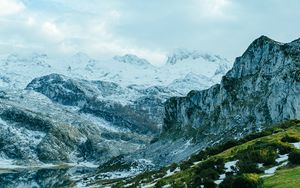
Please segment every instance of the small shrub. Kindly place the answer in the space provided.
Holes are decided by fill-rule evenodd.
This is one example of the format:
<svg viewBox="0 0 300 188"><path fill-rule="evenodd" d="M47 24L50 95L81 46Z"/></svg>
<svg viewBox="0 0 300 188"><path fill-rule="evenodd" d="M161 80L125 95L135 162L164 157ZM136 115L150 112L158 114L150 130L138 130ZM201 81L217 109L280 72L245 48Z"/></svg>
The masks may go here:
<svg viewBox="0 0 300 188"><path fill-rule="evenodd" d="M162 179L160 180L155 184L155 188L162 188L163 186L169 184L166 182L167 181Z"/></svg>
<svg viewBox="0 0 300 188"><path fill-rule="evenodd" d="M258 162L261 162L265 164L263 165L271 165L276 163L276 159L278 155L276 150L272 149L266 149L264 150L260 150L260 152Z"/></svg>
<svg viewBox="0 0 300 188"><path fill-rule="evenodd" d="M207 159L208 155L205 150L200 151L199 153L195 154L190 157L190 160L194 162L199 161L206 159Z"/></svg>
<svg viewBox="0 0 300 188"><path fill-rule="evenodd" d="M232 185L233 188L258 188L262 183L262 182L259 177L258 175L254 174L248 174L239 176L237 178L236 177Z"/></svg>
<svg viewBox="0 0 300 188"><path fill-rule="evenodd" d="M233 187L233 183L235 179L235 177L231 176L226 176L226 178L220 183L219 188L232 188Z"/></svg>
<svg viewBox="0 0 300 188"><path fill-rule="evenodd" d="M222 183L221 183L219 187L222 188L257 188L261 186L263 182L262 181L257 174L242 174L244 175L232 176L226 177Z"/></svg>
<svg viewBox="0 0 300 188"><path fill-rule="evenodd" d="M279 154L283 155L291 152L292 151L292 147L290 145L284 144L279 144L281 145L277 145L279 146L277 147L279 151Z"/></svg>
<svg viewBox="0 0 300 188"><path fill-rule="evenodd" d="M264 142L259 141L252 145L250 146L245 150L238 153L237 157L241 160L258 163L264 163L264 165L269 165L274 164L276 163L276 159L278 155L277 153L277 149L276 144Z"/></svg>
<svg viewBox="0 0 300 188"><path fill-rule="evenodd" d="M224 151L228 149L238 145L242 143L243 142L241 142L237 140L230 140L228 141L223 144L214 146L206 149L206 154L212 156L210 155L215 155Z"/></svg>
<svg viewBox="0 0 300 188"><path fill-rule="evenodd" d="M278 125L280 126L277 126L284 129L289 128L294 126L298 126L300 124L300 120L290 120L285 122L284 122Z"/></svg>
<svg viewBox="0 0 300 188"><path fill-rule="evenodd" d="M202 186L210 188L214 188L216 187L216 183L215 185L214 180L218 179L219 175L213 170L209 170L205 172L204 173L203 171L201 175L196 175L194 176L192 181L188 184L189 186L187 187L195 188L202 187Z"/></svg>
<svg viewBox="0 0 300 188"><path fill-rule="evenodd" d="M202 182L203 178L199 175L195 175L193 178L192 182L190 182L189 186L187 186L192 188L193 187L197 188L198 187L202 187L200 186L204 183Z"/></svg>
<svg viewBox="0 0 300 188"><path fill-rule="evenodd" d="M213 180L209 179L205 179L203 183L204 187L205 188L216 188L217 185L215 184Z"/></svg>
<svg viewBox="0 0 300 188"><path fill-rule="evenodd" d="M293 151L289 153L288 157L289 161L291 164L295 164L299 165L300 163L300 150L297 149L293 150Z"/></svg>
<svg viewBox="0 0 300 188"><path fill-rule="evenodd" d="M206 187L215 187L215 185L213 181L218 179L219 178L219 174L224 171L224 163L223 159L218 158L216 159L211 159L204 162L199 165L195 170L195 175L190 184L189 187L199 187L200 185L204 185L204 183L206 183Z"/></svg>
<svg viewBox="0 0 300 188"><path fill-rule="evenodd" d="M211 168L207 168L209 169L203 169L199 174L199 176L205 179L208 179L215 180L219 178L219 175L217 171Z"/></svg>
<svg viewBox="0 0 300 188"><path fill-rule="evenodd" d="M261 171L258 167L257 163L249 160L239 160L237 163L238 172L241 174L244 173L260 173Z"/></svg>
<svg viewBox="0 0 300 188"><path fill-rule="evenodd" d="M198 174L204 169L209 169L209 168L213 169L219 173L222 173L224 170L224 159L220 158L216 158L218 159L211 159L204 162L200 164L198 168L196 169L196 173L198 173Z"/></svg>
<svg viewBox="0 0 300 188"><path fill-rule="evenodd" d="M298 137L287 135L285 135L281 140L282 142L286 142L290 143L299 142L300 140Z"/></svg>
<svg viewBox="0 0 300 188"><path fill-rule="evenodd" d="M172 182L171 187L174 188L186 188L186 186L184 182L180 181L174 181L176 182Z"/></svg>
<svg viewBox="0 0 300 188"><path fill-rule="evenodd" d="M177 163L173 163L170 167L170 171L173 172L178 166L178 164Z"/></svg>
<svg viewBox="0 0 300 188"><path fill-rule="evenodd" d="M193 165L193 162L192 162L188 160L189 161L183 161L180 165L180 169L182 170L186 170L187 169Z"/></svg>

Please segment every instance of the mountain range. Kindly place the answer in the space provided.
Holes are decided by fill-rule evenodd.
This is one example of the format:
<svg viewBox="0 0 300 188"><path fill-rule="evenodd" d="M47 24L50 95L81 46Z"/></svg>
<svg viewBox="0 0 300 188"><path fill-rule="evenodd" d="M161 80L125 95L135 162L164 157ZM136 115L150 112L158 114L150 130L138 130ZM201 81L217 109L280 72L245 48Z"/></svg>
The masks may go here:
<svg viewBox="0 0 300 188"><path fill-rule="evenodd" d="M162 129L164 113L164 101L173 96L183 96L191 89L204 89L217 82L220 78L231 65L225 58L209 59L207 55L193 57L191 62L187 60L197 52L193 51L187 56L177 52L172 56L174 64L168 62L159 67L154 66L146 60L133 55L116 56L106 61L96 60L83 53L78 53L71 57L63 59L51 58L45 54L33 54L25 55L11 54L1 60L0 87L1 92L0 103L0 157L1 171L11 171L36 168L40 169L64 166L94 168L122 155L127 155L144 148L153 140L158 137ZM136 173L152 167L155 165L150 161L134 157ZM211 65L207 69L207 64Z"/></svg>
<svg viewBox="0 0 300 188"><path fill-rule="evenodd" d="M57 57L50 57L46 54L33 53L25 55L11 54L5 57L0 60L1 64L0 87L7 87L24 89L29 82L35 78L47 75L53 73L61 74L69 77L90 80L98 80L112 82L124 86L137 85L145 87L155 86L172 87L176 87L176 84L187 82L186 85L197 85L193 83L202 83L193 89L204 89L220 81L220 79L232 65L227 59L205 54L200 56L198 51L192 51L187 55L179 50L171 54L166 62L160 66L154 66L146 60L131 54L126 54L122 56L116 56L110 59L98 60L94 59L83 53L78 53L70 57L59 58ZM185 90L181 89L184 96L189 91L190 87ZM194 79L185 79L189 75L193 75ZM171 57L172 63L169 62Z"/></svg>
<svg viewBox="0 0 300 188"><path fill-rule="evenodd" d="M99 185L103 185L103 180L124 178L149 170L156 170L161 167L188 159L191 155L212 146L223 144L232 139L239 140L253 133L262 131L274 125L288 120L300 118L300 39L287 43L279 43L265 36L262 36L250 44L244 54L236 59L232 67L226 59L216 55L203 54L196 51L179 50L169 56L165 64L159 67L153 66L146 60L133 55L117 56L108 61L93 60L84 54L79 53L67 60L52 59L45 55L37 54L27 57L11 55L1 61L0 124L0 163L7 166L0 171L10 172L19 169L26 169L28 164L38 169L49 165L56 170L68 165L57 179L69 185L87 186L101 181ZM39 171L31 169L28 176L36 176ZM18 173L18 181L26 179L25 175ZM28 183L46 185L35 180L29 181L27 176ZM84 167L83 173L79 173L74 167ZM4 176L4 181L9 181L10 176Z"/></svg>

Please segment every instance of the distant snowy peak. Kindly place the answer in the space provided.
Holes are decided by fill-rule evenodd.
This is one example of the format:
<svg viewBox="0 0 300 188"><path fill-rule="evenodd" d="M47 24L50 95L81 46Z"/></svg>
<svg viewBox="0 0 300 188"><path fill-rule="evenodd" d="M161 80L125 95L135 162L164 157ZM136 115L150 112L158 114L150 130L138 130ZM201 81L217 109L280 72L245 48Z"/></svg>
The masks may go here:
<svg viewBox="0 0 300 188"><path fill-rule="evenodd" d="M162 66L157 67L153 65L148 61L135 55L128 54L107 59L94 59L85 53L79 52L71 56L57 57L52 57L45 54L36 53L24 55L12 54L6 57L1 57L0 64L0 87L7 88L24 88L32 79L54 73L65 75L74 78L89 80L99 80L113 82L125 87L132 85L153 86L160 86L167 87L171 84L173 90L180 91L180 93L186 93L187 90L206 88L220 81L222 76L228 71L231 65L225 58L205 54L195 51L180 50L169 57L168 61ZM186 77L190 73L197 75L207 77L204 79L190 75Z"/></svg>
<svg viewBox="0 0 300 188"><path fill-rule="evenodd" d="M114 60L119 62L133 65L137 66L146 67L152 67L151 63L145 59L144 59L132 54L126 54L122 56L114 56Z"/></svg>
<svg viewBox="0 0 300 188"><path fill-rule="evenodd" d="M182 95L186 95L189 91L194 90L203 90L208 88L214 84L216 83L216 81L206 76L202 75L195 74L191 72L186 75L186 76L182 78L176 79L170 84L169 83L168 88L176 90L182 94Z"/></svg>
<svg viewBox="0 0 300 188"><path fill-rule="evenodd" d="M166 64L174 65L184 60L195 60L211 62L227 61L228 63L228 60L217 55L212 55L204 53L194 50L179 49L169 55Z"/></svg>
<svg viewBox="0 0 300 188"><path fill-rule="evenodd" d="M72 63L87 63L93 60L92 58L91 58L86 54L82 52L79 52L75 54L71 57Z"/></svg>
<svg viewBox="0 0 300 188"><path fill-rule="evenodd" d="M212 55L200 52L195 50L190 51L192 50L179 49L174 52L170 55L169 56L165 65L167 69L177 70L177 69L181 71L177 74L182 78L189 73L193 73L196 75L201 75L210 78L214 80L214 83L218 83L221 79L222 76L225 75L228 70L232 67L232 63L230 63L227 59L217 55ZM199 79L202 80L203 82L203 79Z"/></svg>
<svg viewBox="0 0 300 188"><path fill-rule="evenodd" d="M87 54L82 52L78 52L70 57L70 58L65 59L64 62L66 62L65 66L66 66L68 72L71 73L75 74L79 72L86 74L92 72L93 72L95 66L97 62L96 60L92 58L88 55ZM86 71L88 72L83 72ZM64 73L63 71L62 73Z"/></svg>
<svg viewBox="0 0 300 188"><path fill-rule="evenodd" d="M7 57L2 60L2 63L3 61L5 65L19 64L23 64L25 66L29 64L34 64L49 67L51 66L47 63L48 59L48 56L45 54L35 53L33 53L29 55L13 54L8 55ZM26 63L25 65L24 63Z"/></svg>

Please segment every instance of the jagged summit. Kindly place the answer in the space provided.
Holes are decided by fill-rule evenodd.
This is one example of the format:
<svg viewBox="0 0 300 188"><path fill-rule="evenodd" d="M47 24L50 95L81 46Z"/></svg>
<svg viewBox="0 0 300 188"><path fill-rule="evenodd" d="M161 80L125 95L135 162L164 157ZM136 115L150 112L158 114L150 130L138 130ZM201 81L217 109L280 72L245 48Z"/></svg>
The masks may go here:
<svg viewBox="0 0 300 188"><path fill-rule="evenodd" d="M297 43L297 40L289 43L281 43L273 40L265 36L262 36L255 40L254 40L243 54L243 55L237 58L234 64L232 69L226 74L227 77L238 78L249 76L256 74L266 74L270 75L275 73L276 71L280 71L290 64L290 62L286 62L283 65L284 59L281 58L290 58L290 56L293 56L293 61L299 58L300 50L299 48L295 47Z"/></svg>
<svg viewBox="0 0 300 188"><path fill-rule="evenodd" d="M251 47L251 44L255 43L259 43L263 44L270 43L279 45L284 44L271 38L267 36L263 35L259 37L253 41L250 45Z"/></svg>
<svg viewBox="0 0 300 188"><path fill-rule="evenodd" d="M290 42L286 43L279 42L264 35L263 35L261 36L252 42L244 53L243 56L248 54L250 53L254 53L254 52L262 49L265 50L267 49L272 50L280 48L280 50L287 50L285 49L292 50L296 50L289 47L300 47L300 38L297 39Z"/></svg>
<svg viewBox="0 0 300 188"><path fill-rule="evenodd" d="M278 42L265 35L261 35L260 37L255 40L254 39L254 43L256 41L264 41L277 42L278 44Z"/></svg>
<svg viewBox="0 0 300 188"><path fill-rule="evenodd" d="M78 52L72 56L71 57L72 61L76 63L82 63L86 62L85 63L91 60L91 59L88 54L82 52Z"/></svg>
<svg viewBox="0 0 300 188"><path fill-rule="evenodd" d="M262 48L265 48L271 45L271 46L275 46L280 45L282 44L266 36L262 35L251 43L243 55L250 53L254 53L253 52Z"/></svg>
<svg viewBox="0 0 300 188"><path fill-rule="evenodd" d="M224 60L228 61L224 58L219 57L221 56L216 55L212 55L205 53L200 52L196 50L178 49L173 52L174 53L169 54L166 63L168 65L174 65L184 60L194 60L211 62L224 61Z"/></svg>
<svg viewBox="0 0 300 188"><path fill-rule="evenodd" d="M113 59L117 61L133 65L142 66L153 66L145 59L144 59L132 54L126 54L122 56L114 56Z"/></svg>

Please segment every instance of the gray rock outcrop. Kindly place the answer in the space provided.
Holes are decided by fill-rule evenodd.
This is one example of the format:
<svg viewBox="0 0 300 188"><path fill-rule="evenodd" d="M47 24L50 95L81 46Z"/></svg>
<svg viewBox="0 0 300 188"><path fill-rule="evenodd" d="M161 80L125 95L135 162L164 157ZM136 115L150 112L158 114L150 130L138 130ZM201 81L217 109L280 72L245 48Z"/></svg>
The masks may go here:
<svg viewBox="0 0 300 188"><path fill-rule="evenodd" d="M212 141L218 141L235 138L239 138L256 130L262 129L272 124L275 124L290 119L300 119L300 39L286 44L279 43L263 36L253 42L242 56L237 58L232 69L223 77L221 83L203 91L192 91L185 97L173 97L166 102L165 109L165 116L163 132L168 133L174 133L191 136L201 143Z"/></svg>

